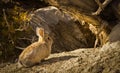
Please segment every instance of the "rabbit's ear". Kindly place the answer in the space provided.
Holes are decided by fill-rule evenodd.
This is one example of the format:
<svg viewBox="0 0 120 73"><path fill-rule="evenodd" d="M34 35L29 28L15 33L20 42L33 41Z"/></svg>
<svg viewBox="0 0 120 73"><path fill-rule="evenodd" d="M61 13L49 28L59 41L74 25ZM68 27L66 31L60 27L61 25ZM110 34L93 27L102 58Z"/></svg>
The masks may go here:
<svg viewBox="0 0 120 73"><path fill-rule="evenodd" d="M42 28L37 27L36 30L37 37L38 36L43 38L44 36L44 29Z"/></svg>

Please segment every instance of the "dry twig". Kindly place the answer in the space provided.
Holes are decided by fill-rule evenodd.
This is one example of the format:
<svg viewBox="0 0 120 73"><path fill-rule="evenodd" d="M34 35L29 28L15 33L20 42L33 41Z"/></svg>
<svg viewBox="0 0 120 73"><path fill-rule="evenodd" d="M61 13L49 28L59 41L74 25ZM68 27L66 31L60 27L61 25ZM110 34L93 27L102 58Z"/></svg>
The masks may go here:
<svg viewBox="0 0 120 73"><path fill-rule="evenodd" d="M95 0L99 7L96 12L93 12L92 15L99 15L105 8L112 0L105 0L102 4L99 0Z"/></svg>

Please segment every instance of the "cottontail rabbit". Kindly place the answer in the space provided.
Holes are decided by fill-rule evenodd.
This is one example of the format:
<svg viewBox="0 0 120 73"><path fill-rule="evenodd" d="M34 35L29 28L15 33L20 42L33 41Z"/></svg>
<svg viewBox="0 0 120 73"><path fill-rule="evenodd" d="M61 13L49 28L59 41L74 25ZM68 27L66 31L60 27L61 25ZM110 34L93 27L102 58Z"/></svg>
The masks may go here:
<svg viewBox="0 0 120 73"><path fill-rule="evenodd" d="M39 38L39 40L37 42L33 43L23 50L23 52L19 55L19 59L18 62L21 66L28 67L32 66L38 63L40 63L41 60L43 60L49 56L51 52L51 47L53 42L52 38L48 36L49 35L44 36L44 29L40 28L37 27L36 29L36 33Z"/></svg>

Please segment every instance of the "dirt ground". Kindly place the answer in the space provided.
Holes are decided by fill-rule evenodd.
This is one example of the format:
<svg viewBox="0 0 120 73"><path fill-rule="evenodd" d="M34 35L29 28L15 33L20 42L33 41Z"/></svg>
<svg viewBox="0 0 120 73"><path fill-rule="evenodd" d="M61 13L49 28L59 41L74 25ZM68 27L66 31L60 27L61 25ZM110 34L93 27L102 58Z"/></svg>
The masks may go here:
<svg viewBox="0 0 120 73"><path fill-rule="evenodd" d="M6 63L0 64L0 73L120 73L120 48L113 48L105 49L103 52L103 48L79 48L81 49L74 50L74 51L58 53L52 54L44 61L43 61L38 65L32 66L34 67L26 68L18 68L17 62L13 63Z"/></svg>

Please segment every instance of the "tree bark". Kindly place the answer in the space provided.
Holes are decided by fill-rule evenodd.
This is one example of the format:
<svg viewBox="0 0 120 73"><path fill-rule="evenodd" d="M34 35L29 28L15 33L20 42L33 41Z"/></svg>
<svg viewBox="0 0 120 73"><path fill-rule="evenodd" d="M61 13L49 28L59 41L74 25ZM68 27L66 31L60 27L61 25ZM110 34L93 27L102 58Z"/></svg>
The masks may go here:
<svg viewBox="0 0 120 73"><path fill-rule="evenodd" d="M53 39L54 40L53 47L52 46L53 50L51 51L56 52L68 51L72 50L82 47L88 47L92 45L93 45L94 42L90 42L92 43L88 45L87 40L85 37L85 36L81 30L82 26L81 28L80 24L75 23L70 15L60 11L58 8L51 6L45 8L41 8L37 10L33 13L30 21L30 25L34 28L35 31L36 27L41 27L45 29L45 33L50 35ZM95 39L93 38L95 37L91 38L91 39Z"/></svg>

